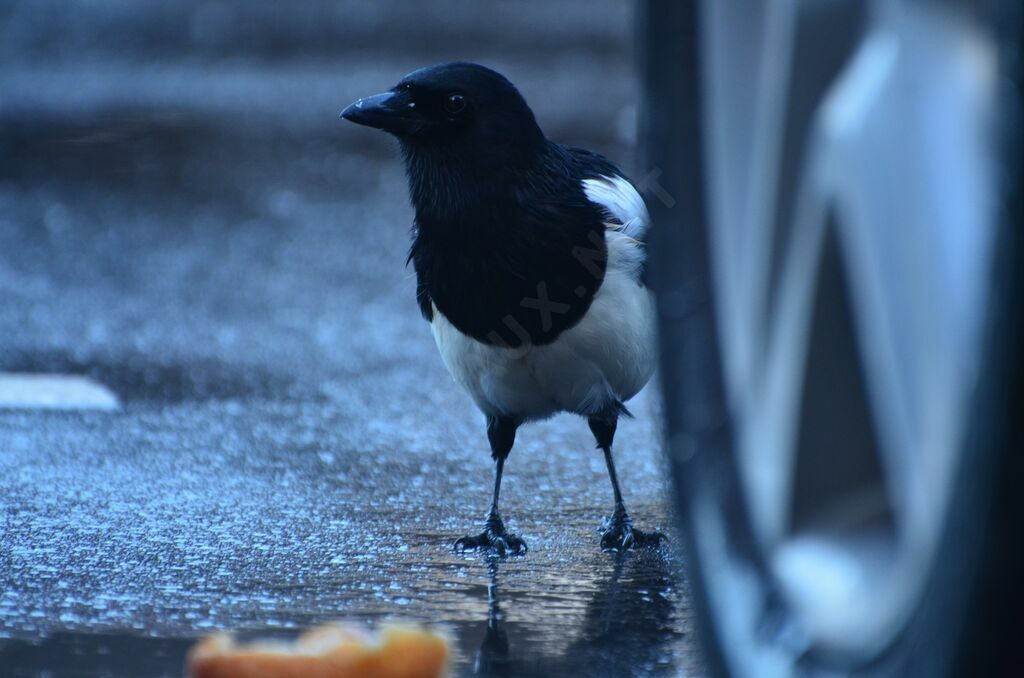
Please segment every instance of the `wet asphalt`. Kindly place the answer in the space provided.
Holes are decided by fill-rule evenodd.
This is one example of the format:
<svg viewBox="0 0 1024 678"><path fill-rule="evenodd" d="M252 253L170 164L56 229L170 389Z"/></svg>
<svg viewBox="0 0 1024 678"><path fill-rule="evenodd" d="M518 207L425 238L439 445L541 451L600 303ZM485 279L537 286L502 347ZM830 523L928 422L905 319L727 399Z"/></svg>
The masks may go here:
<svg viewBox="0 0 1024 678"><path fill-rule="evenodd" d="M637 95L632 56L632 19L625 4L571 0L524 12L503 4L434 3L429 11L405 2L307 3L287 12L280 3L178 3L141 10L129 1L92 4L71 22L65 2L10 2L0 16L0 371L87 374L112 389L123 401L118 412L0 411L0 675L179 675L188 644L217 628L282 636L326 620L404 618L444 625L457 639L457 674L700 675L682 560L672 548L619 555L600 551L598 528L612 501L606 471L584 421L566 415L522 428L506 468L501 504L506 521L531 547L527 556L498 560L451 551L455 537L478 531L489 499L492 469L481 415L446 373L414 301L414 282L405 260L412 215L396 150L385 136L337 121L338 110L358 96L380 91L417 66L458 57L482 61L505 72L523 91L550 137L602 151L632 171ZM653 384L629 405L637 417L620 425L616 451L627 504L639 526L671 531L667 481L660 451L657 395Z"/></svg>

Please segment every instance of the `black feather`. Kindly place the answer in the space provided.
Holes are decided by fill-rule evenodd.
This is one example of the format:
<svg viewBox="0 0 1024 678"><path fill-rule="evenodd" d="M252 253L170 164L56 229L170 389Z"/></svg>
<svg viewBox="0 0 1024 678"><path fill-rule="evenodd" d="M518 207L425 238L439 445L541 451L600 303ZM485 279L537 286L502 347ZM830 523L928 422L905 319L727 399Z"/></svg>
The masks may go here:
<svg viewBox="0 0 1024 678"><path fill-rule="evenodd" d="M399 136L416 218L410 257L417 276L417 300L424 317L432 319L432 304L460 331L484 343L511 346L549 344L584 316L603 281L607 259L605 209L586 198L581 181L603 175L622 175L607 159L586 150L565 147L545 139L522 95L503 76L480 66L458 63L417 71L400 82L399 90L414 100L422 120L415 132ZM446 92L458 91L469 103L464 113L448 117L440 107Z"/></svg>

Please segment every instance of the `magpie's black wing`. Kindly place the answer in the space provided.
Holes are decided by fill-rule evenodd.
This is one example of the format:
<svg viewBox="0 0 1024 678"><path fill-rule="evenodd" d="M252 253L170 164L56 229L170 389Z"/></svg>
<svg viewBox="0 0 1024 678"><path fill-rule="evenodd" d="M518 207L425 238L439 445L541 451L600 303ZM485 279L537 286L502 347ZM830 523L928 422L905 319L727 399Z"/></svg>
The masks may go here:
<svg viewBox="0 0 1024 678"><path fill-rule="evenodd" d="M566 150L553 146L543 165L531 168L508 180L514 182L482 203L455 228L418 228L410 257L417 274L417 297L424 317L431 319L434 306L462 333L488 344L513 346L549 344L584 316L603 280L607 259L603 210L584 195L581 169Z"/></svg>
<svg viewBox="0 0 1024 678"><path fill-rule="evenodd" d="M576 147L565 147L579 169L583 179L590 178L598 178L602 176L626 178L622 171L613 163L605 157L590 150Z"/></svg>

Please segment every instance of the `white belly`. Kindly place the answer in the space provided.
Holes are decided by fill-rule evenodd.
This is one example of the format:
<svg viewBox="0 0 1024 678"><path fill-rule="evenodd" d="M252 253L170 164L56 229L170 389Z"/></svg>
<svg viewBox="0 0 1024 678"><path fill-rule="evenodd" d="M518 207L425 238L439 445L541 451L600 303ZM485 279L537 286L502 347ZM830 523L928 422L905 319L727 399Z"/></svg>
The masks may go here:
<svg viewBox="0 0 1024 678"><path fill-rule="evenodd" d="M508 416L523 420L544 418L563 410L585 415L595 414L618 401L623 402L634 396L650 379L656 364L654 305L651 294L625 271L609 268L601 287L584 317L572 328L563 332L553 344L537 347L505 348L482 343L459 332L437 308L433 309L433 335L444 362L456 381L464 387L485 414Z"/></svg>

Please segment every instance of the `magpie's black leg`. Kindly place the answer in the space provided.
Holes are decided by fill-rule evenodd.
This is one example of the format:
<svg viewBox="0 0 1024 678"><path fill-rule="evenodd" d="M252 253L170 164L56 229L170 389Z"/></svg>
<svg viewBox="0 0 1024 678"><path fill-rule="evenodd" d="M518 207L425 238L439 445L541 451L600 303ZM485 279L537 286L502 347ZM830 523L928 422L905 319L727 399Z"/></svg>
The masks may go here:
<svg viewBox="0 0 1024 678"><path fill-rule="evenodd" d="M611 450L613 440L617 425L618 412L613 411L606 414L595 415L589 418L588 422L597 442L597 447L603 451L614 495L615 506L613 515L603 521L601 545L603 549L608 549L622 551L643 546L657 546L666 538L661 532L645 532L635 528L626 510L619 484Z"/></svg>
<svg viewBox="0 0 1024 678"><path fill-rule="evenodd" d="M488 437L496 467L495 480L492 503L487 515L484 530L478 535L462 537L455 542L455 548L493 549L500 555L504 555L508 552L515 554L525 553L527 549L525 542L517 536L508 533L499 514L498 505L504 462L512 448L518 423L510 418L492 417L487 419Z"/></svg>

